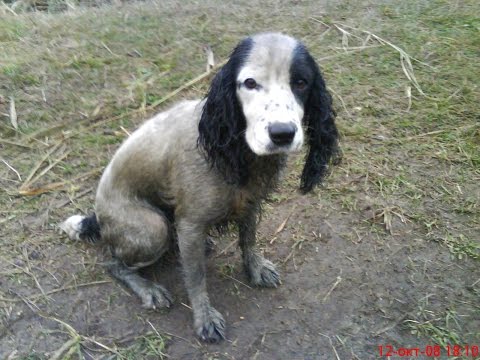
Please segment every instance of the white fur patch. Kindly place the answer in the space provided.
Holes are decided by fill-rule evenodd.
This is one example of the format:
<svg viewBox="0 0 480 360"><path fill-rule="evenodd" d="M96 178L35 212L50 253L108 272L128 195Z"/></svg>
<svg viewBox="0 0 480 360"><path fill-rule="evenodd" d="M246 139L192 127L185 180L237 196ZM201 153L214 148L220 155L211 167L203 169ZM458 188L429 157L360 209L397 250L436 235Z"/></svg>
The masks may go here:
<svg viewBox="0 0 480 360"><path fill-rule="evenodd" d="M241 85L237 90L237 95L242 105L247 124L246 135L246 141L252 151L258 155L265 155L275 153L285 153L297 151L303 146L304 137L301 123L304 113L303 107L296 100L290 86L290 67L294 50L298 43L294 39L283 35L263 34L253 38L254 42L250 55L238 74L237 83L242 84L246 79L251 78L257 82L259 88L251 90ZM271 123L292 123L298 129L290 146L276 147L270 139L268 128Z"/></svg>
<svg viewBox="0 0 480 360"><path fill-rule="evenodd" d="M76 215L75 215L70 217L62 223L59 225L60 229L66 233L71 240L80 240L81 223L85 217L86 216Z"/></svg>

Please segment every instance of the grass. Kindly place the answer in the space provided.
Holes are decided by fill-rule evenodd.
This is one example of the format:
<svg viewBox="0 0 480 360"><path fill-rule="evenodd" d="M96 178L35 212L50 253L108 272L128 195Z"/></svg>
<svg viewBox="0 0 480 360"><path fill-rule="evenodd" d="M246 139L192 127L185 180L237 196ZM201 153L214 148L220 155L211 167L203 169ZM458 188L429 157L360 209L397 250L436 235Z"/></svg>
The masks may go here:
<svg viewBox="0 0 480 360"><path fill-rule="evenodd" d="M91 170L103 168L122 140L150 114L183 97L201 97L206 93L209 77L204 78L157 108L158 101L204 71L206 58L203 48L207 43L213 48L217 62L226 58L236 42L249 31L280 30L302 38L320 62L337 107L344 159L317 200L329 199L341 212L352 214L360 219L345 237L357 242L359 235L382 239L404 233L433 245L440 244L454 266L477 266L480 259L480 193L480 139L478 75L480 36L477 1L374 1L376 8L366 1L329 4L323 12L314 1L285 5L273 0L253 8L246 1L221 5L213 0L198 4L187 0L179 15L177 3L173 0L89 8L73 2L75 10L57 12L67 6L61 1L45 2L49 11L32 13L7 5L19 14L0 10L0 160L0 202L6 221L0 220L2 257L18 261L21 267L27 266L24 254L36 248L48 253L38 275L44 287L56 286L53 264L63 243L53 235L57 224L65 216L65 209L57 206L69 199L72 206L83 212L90 211L94 191L82 195L82 191L95 185L100 173ZM457 323L455 310L436 309L426 300L416 312L410 313L404 325L412 333L437 344L460 343L469 338ZM119 352L125 358L163 356L168 342L161 336L147 334ZM18 292L27 296L38 291L33 277L8 264L3 274ZM295 197L296 175L287 174L285 185L272 198L275 205ZM34 196L23 196L18 192L35 167L30 188L46 190ZM11 122L11 98L15 101L18 129ZM95 275L79 272L82 284L95 280ZM220 266L221 274L233 276L233 266ZM364 218L365 207L371 207L372 216ZM5 318L10 310L5 304L0 310ZM1 289L0 298L10 298L11 294ZM42 355L26 355L25 359L42 358ZM293 166L298 173L302 163L298 162Z"/></svg>
<svg viewBox="0 0 480 360"><path fill-rule="evenodd" d="M412 334L420 336L425 336L432 340L434 344L442 346L444 348L453 344L462 344L462 339L461 330L458 323L458 313L453 309L448 309L442 313L436 313L428 309L428 297L426 297L421 305L419 305L418 310L415 314L418 320L409 319L404 322L405 327L410 330Z"/></svg>
<svg viewBox="0 0 480 360"><path fill-rule="evenodd" d="M142 336L138 339L130 346L119 351L117 357L119 359L132 360L141 358L142 359L164 359L168 357L164 352L166 351L167 343L167 338L152 333Z"/></svg>

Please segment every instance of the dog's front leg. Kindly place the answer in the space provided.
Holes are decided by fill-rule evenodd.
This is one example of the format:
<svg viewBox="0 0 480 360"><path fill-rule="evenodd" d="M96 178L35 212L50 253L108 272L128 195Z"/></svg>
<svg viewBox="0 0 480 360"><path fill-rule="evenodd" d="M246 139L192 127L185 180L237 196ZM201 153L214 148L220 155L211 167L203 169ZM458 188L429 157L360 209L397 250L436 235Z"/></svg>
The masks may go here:
<svg viewBox="0 0 480 360"><path fill-rule="evenodd" d="M280 277L273 263L262 256L256 245L256 232L258 211L252 210L245 215L238 224L239 226L239 243L242 250L242 254L244 266L252 284L264 287L277 287L280 283Z"/></svg>
<svg viewBox="0 0 480 360"><path fill-rule="evenodd" d="M225 321L222 315L210 305L206 284L205 245L206 229L202 225L192 222L181 220L177 222L177 229L178 239L186 287L193 311L195 330L200 339L210 342L217 342L225 338Z"/></svg>

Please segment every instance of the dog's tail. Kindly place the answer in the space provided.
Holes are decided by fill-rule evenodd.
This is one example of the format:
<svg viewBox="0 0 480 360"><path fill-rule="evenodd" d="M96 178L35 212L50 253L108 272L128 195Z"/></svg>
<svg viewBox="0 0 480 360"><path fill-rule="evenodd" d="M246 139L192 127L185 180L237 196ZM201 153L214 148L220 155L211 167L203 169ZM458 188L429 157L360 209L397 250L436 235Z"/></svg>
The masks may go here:
<svg viewBox="0 0 480 360"><path fill-rule="evenodd" d="M91 214L93 215L87 216L75 215L70 217L61 224L60 225L60 229L64 231L70 239L75 240L79 240L94 243L100 240L100 227L95 214Z"/></svg>

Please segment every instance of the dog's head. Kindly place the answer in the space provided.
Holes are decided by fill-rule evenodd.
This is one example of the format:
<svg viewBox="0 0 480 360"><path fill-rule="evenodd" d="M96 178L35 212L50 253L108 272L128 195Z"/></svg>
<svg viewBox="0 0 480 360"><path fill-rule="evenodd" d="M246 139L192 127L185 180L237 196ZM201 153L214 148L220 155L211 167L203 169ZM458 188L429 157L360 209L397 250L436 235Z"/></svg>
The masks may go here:
<svg viewBox="0 0 480 360"><path fill-rule="evenodd" d="M266 33L247 38L236 47L227 63L214 78L205 103L199 125L199 143L203 148L210 163L222 172L228 181L239 184L245 183L248 176L248 164L254 157L299 151L306 140L309 147L301 180L301 191L308 192L326 176L329 163L338 153L338 134L334 121L335 114L331 106L332 101L317 65L303 44L288 36L274 33Z"/></svg>

